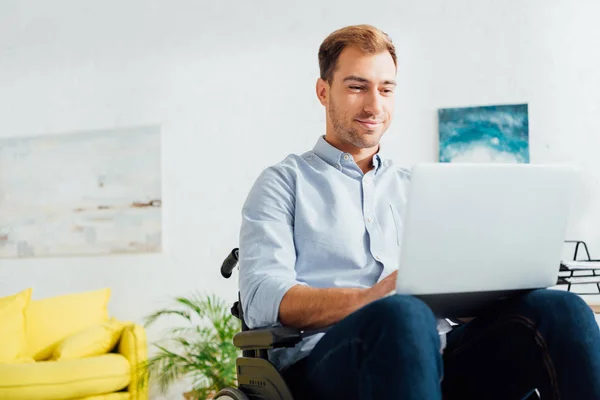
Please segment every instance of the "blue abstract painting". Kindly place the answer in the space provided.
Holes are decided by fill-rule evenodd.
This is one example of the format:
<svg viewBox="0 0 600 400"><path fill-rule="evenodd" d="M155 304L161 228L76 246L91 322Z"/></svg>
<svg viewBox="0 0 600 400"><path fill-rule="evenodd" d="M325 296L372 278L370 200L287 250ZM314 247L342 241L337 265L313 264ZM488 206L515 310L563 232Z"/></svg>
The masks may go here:
<svg viewBox="0 0 600 400"><path fill-rule="evenodd" d="M516 104L514 105L505 105L441 109L438 111L440 144L439 149L439 156L440 162L474 162L529 163L530 159L529 152L528 104Z"/></svg>

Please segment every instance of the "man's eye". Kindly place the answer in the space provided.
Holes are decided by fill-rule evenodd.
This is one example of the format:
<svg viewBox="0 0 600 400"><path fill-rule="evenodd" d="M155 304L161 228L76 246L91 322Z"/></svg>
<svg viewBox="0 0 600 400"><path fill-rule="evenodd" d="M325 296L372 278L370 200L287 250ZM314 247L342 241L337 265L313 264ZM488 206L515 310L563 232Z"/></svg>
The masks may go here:
<svg viewBox="0 0 600 400"><path fill-rule="evenodd" d="M350 86L348 87L352 90L361 90L364 88L361 86Z"/></svg>

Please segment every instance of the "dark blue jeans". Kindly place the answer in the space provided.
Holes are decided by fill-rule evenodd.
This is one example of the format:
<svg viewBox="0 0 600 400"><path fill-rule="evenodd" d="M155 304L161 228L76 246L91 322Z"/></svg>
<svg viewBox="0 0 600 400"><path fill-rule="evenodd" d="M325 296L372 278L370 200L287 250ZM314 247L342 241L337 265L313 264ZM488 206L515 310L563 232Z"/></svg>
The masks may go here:
<svg viewBox="0 0 600 400"><path fill-rule="evenodd" d="M571 293L553 290L536 290L509 301L477 319L455 328L447 337L447 346L442 356L434 315L422 301L410 296L393 295L372 303L352 314L331 328L308 356L282 373L297 398L325 399L390 399L413 400L460 399L518 400L526 398L537 388L543 400L600 400L600 332L593 313L581 298Z"/></svg>

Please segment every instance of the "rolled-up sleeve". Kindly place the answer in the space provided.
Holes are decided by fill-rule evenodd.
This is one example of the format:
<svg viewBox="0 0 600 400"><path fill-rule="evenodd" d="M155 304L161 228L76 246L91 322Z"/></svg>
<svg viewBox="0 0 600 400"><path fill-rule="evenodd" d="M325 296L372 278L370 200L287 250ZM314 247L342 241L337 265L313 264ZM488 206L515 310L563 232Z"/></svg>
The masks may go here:
<svg viewBox="0 0 600 400"><path fill-rule="evenodd" d="M251 189L242 211L242 219L239 248L239 264L240 268L239 283L245 322L252 329L260 327L279 325L279 306L284 295L292 287L298 284L295 271L296 253L293 234L295 201L294 178L291 172L281 165L265 169Z"/></svg>

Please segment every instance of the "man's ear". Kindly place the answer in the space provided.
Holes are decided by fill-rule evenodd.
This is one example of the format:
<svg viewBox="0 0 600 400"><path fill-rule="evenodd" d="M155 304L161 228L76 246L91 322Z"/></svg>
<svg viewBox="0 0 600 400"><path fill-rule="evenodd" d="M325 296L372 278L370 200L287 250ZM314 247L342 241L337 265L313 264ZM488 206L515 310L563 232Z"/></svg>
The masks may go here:
<svg viewBox="0 0 600 400"><path fill-rule="evenodd" d="M320 77L317 81L316 86L316 93L318 98L320 102L325 107L328 103L327 98L328 100L329 92L330 88L328 83Z"/></svg>

